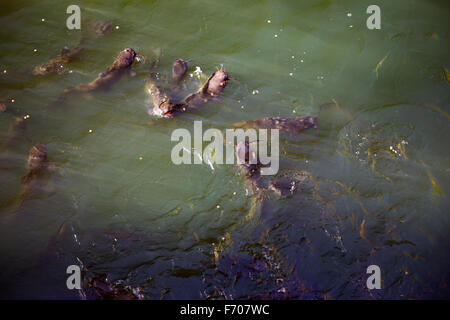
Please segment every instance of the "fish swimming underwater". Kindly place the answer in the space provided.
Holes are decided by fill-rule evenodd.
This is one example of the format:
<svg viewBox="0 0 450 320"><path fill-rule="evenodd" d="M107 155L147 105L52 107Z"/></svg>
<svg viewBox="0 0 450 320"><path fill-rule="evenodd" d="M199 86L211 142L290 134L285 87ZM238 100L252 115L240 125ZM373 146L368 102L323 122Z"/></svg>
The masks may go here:
<svg viewBox="0 0 450 320"><path fill-rule="evenodd" d="M36 66L33 70L33 75L38 76L49 75L47 74L56 73L61 74L67 71L67 65L72 61L78 57L84 49L84 48L80 40L72 49L65 47L61 50L61 54L57 56L42 64L43 65Z"/></svg>
<svg viewBox="0 0 450 320"><path fill-rule="evenodd" d="M311 128L317 128L317 117L307 116L302 117L291 117L287 118L277 117L266 117L259 119L239 122L234 124L234 127L246 127L268 129L277 129L284 133L295 133Z"/></svg>
<svg viewBox="0 0 450 320"><path fill-rule="evenodd" d="M73 48L64 47L59 55L40 65L34 68L32 74L36 76L40 76L47 75L53 73L61 74L67 72L67 68L68 64L79 57L81 53L85 50L84 40L87 37L83 37ZM88 29L90 34L94 35L94 38L98 38L104 35L110 31L112 27L112 21L97 21L94 23L88 24L87 31Z"/></svg>

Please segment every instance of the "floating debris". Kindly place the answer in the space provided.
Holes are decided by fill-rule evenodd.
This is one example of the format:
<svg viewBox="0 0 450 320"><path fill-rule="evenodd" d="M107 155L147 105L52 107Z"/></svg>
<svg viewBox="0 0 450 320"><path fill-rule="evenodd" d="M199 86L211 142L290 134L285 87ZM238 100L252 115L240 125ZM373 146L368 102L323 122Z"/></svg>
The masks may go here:
<svg viewBox="0 0 450 320"><path fill-rule="evenodd" d="M366 239L365 234L365 222L367 221L363 220L360 226L360 231L359 229L360 236L361 238Z"/></svg>
<svg viewBox="0 0 450 320"><path fill-rule="evenodd" d="M197 242L200 242L200 239L196 232L193 232L193 234Z"/></svg>
<svg viewBox="0 0 450 320"><path fill-rule="evenodd" d="M387 59L388 58L390 54L388 54L390 53L386 54L386 56L379 62L378 63L374 70L375 74L376 72L376 76L378 79L378 73L379 69Z"/></svg>
<svg viewBox="0 0 450 320"><path fill-rule="evenodd" d="M427 167L425 163L421 160L419 160L420 162L423 166L427 174L429 179L432 186L433 202L439 195L444 196L446 195L437 183L430 171Z"/></svg>

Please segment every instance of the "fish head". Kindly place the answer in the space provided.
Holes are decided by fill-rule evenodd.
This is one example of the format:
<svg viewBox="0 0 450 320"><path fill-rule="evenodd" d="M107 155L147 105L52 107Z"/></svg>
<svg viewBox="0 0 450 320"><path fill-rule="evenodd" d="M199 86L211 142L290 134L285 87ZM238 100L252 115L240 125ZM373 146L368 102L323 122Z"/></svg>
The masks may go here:
<svg viewBox="0 0 450 320"><path fill-rule="evenodd" d="M221 93L224 89L227 84L228 80L230 80L228 73L228 72L221 68L212 75L209 81L208 85L207 92L212 95L217 95Z"/></svg>
<svg viewBox="0 0 450 320"><path fill-rule="evenodd" d="M47 159L47 150L46 145L41 143L37 143L31 148L28 159L28 170L34 170L39 169L42 165Z"/></svg>
<svg viewBox="0 0 450 320"><path fill-rule="evenodd" d="M116 69L120 69L128 67L132 64L136 56L136 52L131 48L124 48L126 49L122 50L116 59L114 65Z"/></svg>
<svg viewBox="0 0 450 320"><path fill-rule="evenodd" d="M32 74L36 76L41 75L46 75L56 71L57 65L51 61L48 62L34 68ZM63 68L62 64L61 67Z"/></svg>

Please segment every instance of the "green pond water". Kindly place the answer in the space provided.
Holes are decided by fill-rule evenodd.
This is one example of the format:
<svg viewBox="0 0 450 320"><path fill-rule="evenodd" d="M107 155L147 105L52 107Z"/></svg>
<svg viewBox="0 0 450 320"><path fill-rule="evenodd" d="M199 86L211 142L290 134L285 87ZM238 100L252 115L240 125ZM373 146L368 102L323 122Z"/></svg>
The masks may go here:
<svg viewBox="0 0 450 320"><path fill-rule="evenodd" d="M81 39L81 31L66 29L66 9L73 1L39 1L0 2L0 99L9 108L0 114L0 143L5 144L13 115L26 116L26 127L0 171L0 298L44 298L79 299L79 292L66 289L66 267L73 264L81 266L85 283L95 275L106 274L109 280L140 288L147 299L217 299L276 298L389 299L450 298L450 179L449 8L448 1L381 1L381 30L369 30L366 25L368 1L140 1L78 1L82 21L113 20L113 29L106 36L85 41L85 51L69 65L66 73L37 77L30 74L34 67L58 55L64 46L73 47ZM269 116L292 117L318 114L319 126L292 137L280 137L280 169L278 176L302 178L297 194L287 198L268 191L261 206L245 190L246 184L233 165L174 165L171 160L171 133L178 128L193 130L193 120L202 120L205 128L229 128L236 122ZM230 81L219 101L172 119L155 119L146 112L151 103L143 87L157 51L161 58L157 68L163 87L175 57L189 60L189 71L183 83L185 94L196 89L201 81L192 75L198 66L206 77L222 64L235 80ZM107 68L123 48L130 47L146 59L133 62L134 76L124 76L109 89L89 96L74 96L55 106L64 88L91 81ZM16 206L30 148L37 142L46 143L52 171L33 197ZM382 288L368 291L366 268L373 264L381 268ZM335 100L334 107L319 108Z"/></svg>

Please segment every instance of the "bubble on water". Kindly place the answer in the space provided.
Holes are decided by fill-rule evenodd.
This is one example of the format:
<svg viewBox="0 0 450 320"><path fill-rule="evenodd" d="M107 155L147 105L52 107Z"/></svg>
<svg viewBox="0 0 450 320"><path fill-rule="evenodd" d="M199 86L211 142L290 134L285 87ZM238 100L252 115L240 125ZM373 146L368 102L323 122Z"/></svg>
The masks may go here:
<svg viewBox="0 0 450 320"><path fill-rule="evenodd" d="M193 75L199 79L200 79L201 75L203 72L199 66L194 67L196 68L194 72L193 71Z"/></svg>
<svg viewBox="0 0 450 320"><path fill-rule="evenodd" d="M271 20L267 20L267 23L271 23Z"/></svg>

